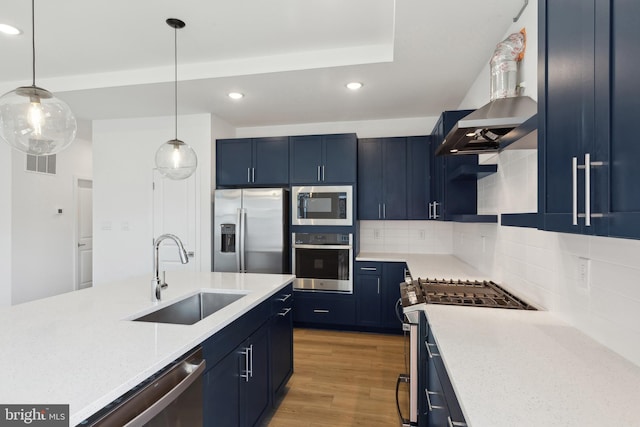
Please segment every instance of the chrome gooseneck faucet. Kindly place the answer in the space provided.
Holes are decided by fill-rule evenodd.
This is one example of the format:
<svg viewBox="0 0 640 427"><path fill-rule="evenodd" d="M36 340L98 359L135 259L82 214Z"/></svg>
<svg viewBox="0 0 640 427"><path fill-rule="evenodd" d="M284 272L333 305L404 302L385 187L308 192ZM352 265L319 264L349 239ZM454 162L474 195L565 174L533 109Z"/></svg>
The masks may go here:
<svg viewBox="0 0 640 427"><path fill-rule="evenodd" d="M176 236L172 234L163 234L154 241L154 263L153 267L154 273L154 277L151 283L151 299L153 303L161 300L161 290L169 286L165 283L164 274L162 280L159 276L159 249L160 243L166 239L171 239L177 244L180 258L182 264L186 264L189 261L187 252L184 247L180 239Z"/></svg>

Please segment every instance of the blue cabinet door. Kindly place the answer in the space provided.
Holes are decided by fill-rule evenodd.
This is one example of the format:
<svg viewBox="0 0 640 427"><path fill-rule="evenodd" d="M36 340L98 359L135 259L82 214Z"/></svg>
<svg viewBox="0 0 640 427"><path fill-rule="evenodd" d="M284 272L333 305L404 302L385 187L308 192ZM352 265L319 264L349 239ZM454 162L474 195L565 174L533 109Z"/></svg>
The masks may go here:
<svg viewBox="0 0 640 427"><path fill-rule="evenodd" d="M290 138L290 184L320 184L324 185L341 184L355 184L357 174L356 170L357 160L357 142L355 134L337 134L332 135L295 136Z"/></svg>
<svg viewBox="0 0 640 427"><path fill-rule="evenodd" d="M640 183L640 168L637 163L640 158L640 145L637 141L637 130L636 121L640 115L640 88L637 81L637 72L640 67L640 49L638 23L640 19L640 3L636 1L611 0L597 2L596 25L601 25L598 36L611 34L610 40L596 38L596 92L597 102L596 141L602 141L609 137L609 160L604 159L609 166L609 197L604 209L608 222L608 235L615 237L623 237L640 239L640 196L638 196L638 183ZM606 174L607 169L602 167L593 171L594 175ZM610 133L600 127L608 122L610 116ZM604 153L597 154L594 160L602 160ZM607 68L601 69L603 63L611 65ZM601 16L609 16L610 20L604 21ZM602 106L610 106L610 110L602 110ZM604 62L605 53L610 60Z"/></svg>
<svg viewBox="0 0 640 427"><path fill-rule="evenodd" d="M272 185L276 186L287 185L289 181L289 144L288 137L271 137L267 138L259 138L253 139L253 156L252 184L259 185Z"/></svg>
<svg viewBox="0 0 640 427"><path fill-rule="evenodd" d="M429 219L429 204L431 201L431 155L430 136L407 137L407 218L411 220L418 220Z"/></svg>
<svg viewBox="0 0 640 427"><path fill-rule="evenodd" d="M290 138L290 184L315 184L321 182L322 142L322 136L294 136Z"/></svg>
<svg viewBox="0 0 640 427"><path fill-rule="evenodd" d="M381 322L381 276L377 275L358 275L356 278L355 288L357 303L356 307L357 313L357 324L361 326L368 326L379 327Z"/></svg>
<svg viewBox="0 0 640 427"><path fill-rule="evenodd" d="M323 136L323 160L321 174L323 184L352 184L356 182L357 174L357 139L355 134L341 134L337 135L327 135Z"/></svg>
<svg viewBox="0 0 640 427"><path fill-rule="evenodd" d="M383 219L388 220L402 220L407 219L407 167L406 144L406 138L383 138L383 185L382 189L383 197Z"/></svg>
<svg viewBox="0 0 640 427"><path fill-rule="evenodd" d="M216 183L217 187L241 186L250 184L251 180L252 154L252 143L251 139L221 139L216 141Z"/></svg>
<svg viewBox="0 0 640 427"><path fill-rule="evenodd" d="M363 220L375 220L382 219L382 192L383 184L382 163L383 159L382 152L382 140L378 138L373 138L369 139L359 139L358 145L358 219Z"/></svg>
<svg viewBox="0 0 640 427"><path fill-rule="evenodd" d="M406 265L405 263L395 262L384 262L383 267L382 283L383 283L381 302L381 324L383 327L400 331L402 330L401 310L397 312L397 305L400 298L400 283L404 282Z"/></svg>
<svg viewBox="0 0 640 427"><path fill-rule="evenodd" d="M241 369L241 358L240 349L233 351L225 357L205 373L204 378L204 393L203 397L204 413L204 427L238 427L240 425L240 380L239 373Z"/></svg>
<svg viewBox="0 0 640 427"><path fill-rule="evenodd" d="M254 426L268 408L270 401L269 376L269 342L268 325L265 324L255 332L251 336L246 343L244 349L249 352L248 359L248 378L245 380L241 379L241 400L242 404L241 419L241 426ZM244 368L241 372L245 372Z"/></svg>
<svg viewBox="0 0 640 427"><path fill-rule="evenodd" d="M406 176L407 170L406 138L401 137L397 138L381 138L359 139L358 144L358 218L362 220L386 220L407 219L407 213L406 209L407 199Z"/></svg>
<svg viewBox="0 0 640 427"><path fill-rule="evenodd" d="M275 394L282 390L293 372L293 295L292 286L290 285L272 299L273 311L273 316L271 320L271 348L270 352L271 374L271 383L272 397L275 401Z"/></svg>
<svg viewBox="0 0 640 427"><path fill-rule="evenodd" d="M585 213L585 169L575 169L577 199L574 204L573 158L579 166L584 163L586 153L593 153L594 146L595 102L595 59L594 55L595 41L595 9L593 1L571 0L556 2L547 0L540 2L540 60L542 64L539 88L539 213L543 215L543 226L545 230L575 233L591 233L596 229L585 227L584 217L575 223L572 218L574 210ZM572 15L570 21L565 18Z"/></svg>

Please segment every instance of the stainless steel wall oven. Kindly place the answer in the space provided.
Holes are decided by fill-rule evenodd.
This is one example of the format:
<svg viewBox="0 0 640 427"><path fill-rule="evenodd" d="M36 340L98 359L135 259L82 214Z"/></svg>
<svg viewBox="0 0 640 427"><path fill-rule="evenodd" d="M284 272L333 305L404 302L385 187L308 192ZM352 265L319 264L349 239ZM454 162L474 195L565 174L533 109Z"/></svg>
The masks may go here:
<svg viewBox="0 0 640 427"><path fill-rule="evenodd" d="M353 293L353 234L331 233L292 233L293 244L292 249L292 269L297 278L294 283L294 288L298 290L339 292L344 293Z"/></svg>

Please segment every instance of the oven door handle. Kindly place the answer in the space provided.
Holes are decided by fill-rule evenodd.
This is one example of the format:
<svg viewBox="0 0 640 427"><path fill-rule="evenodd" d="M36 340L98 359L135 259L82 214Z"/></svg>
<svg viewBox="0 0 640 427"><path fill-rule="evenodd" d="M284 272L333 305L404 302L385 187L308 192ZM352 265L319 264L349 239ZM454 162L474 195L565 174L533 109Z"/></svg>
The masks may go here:
<svg viewBox="0 0 640 427"><path fill-rule="evenodd" d="M399 401L399 387L400 383L410 383L410 377L406 374L401 374L397 377L396 388L396 402L397 412L400 419L403 427L410 427L410 420L403 417L400 406Z"/></svg>
<svg viewBox="0 0 640 427"><path fill-rule="evenodd" d="M294 244L292 247L296 249L340 249L351 250L353 246L349 245L320 245L300 244Z"/></svg>

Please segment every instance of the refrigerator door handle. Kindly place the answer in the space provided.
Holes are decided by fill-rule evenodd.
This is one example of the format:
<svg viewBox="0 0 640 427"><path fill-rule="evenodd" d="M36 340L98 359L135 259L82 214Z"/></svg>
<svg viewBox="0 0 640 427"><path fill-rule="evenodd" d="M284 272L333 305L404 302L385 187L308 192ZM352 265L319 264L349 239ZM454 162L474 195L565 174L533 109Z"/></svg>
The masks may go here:
<svg viewBox="0 0 640 427"><path fill-rule="evenodd" d="M242 243L241 236L242 238L241 217L241 208L237 208L236 217L236 224L237 228L236 233L237 242L235 254L236 262L236 272L240 272L241 264L241 260L240 256L242 249Z"/></svg>
<svg viewBox="0 0 640 427"><path fill-rule="evenodd" d="M242 208L240 211L240 228L241 232L240 239L240 269L239 271L243 273L246 272L245 246L246 240L246 209Z"/></svg>

